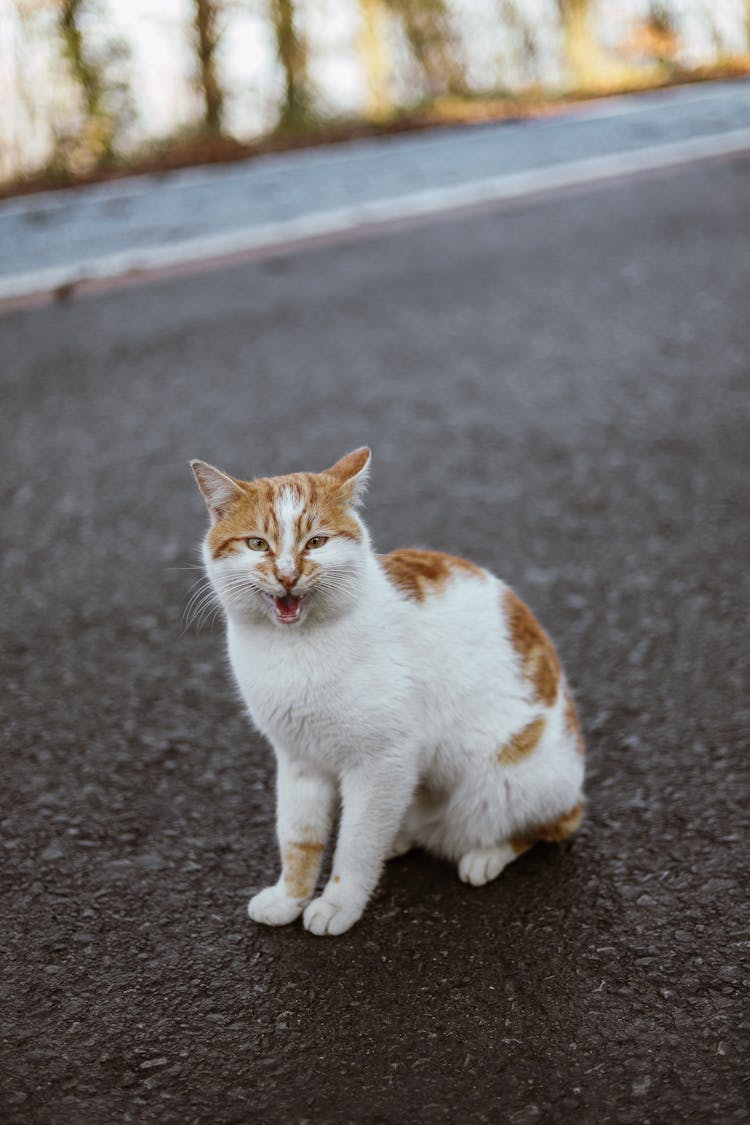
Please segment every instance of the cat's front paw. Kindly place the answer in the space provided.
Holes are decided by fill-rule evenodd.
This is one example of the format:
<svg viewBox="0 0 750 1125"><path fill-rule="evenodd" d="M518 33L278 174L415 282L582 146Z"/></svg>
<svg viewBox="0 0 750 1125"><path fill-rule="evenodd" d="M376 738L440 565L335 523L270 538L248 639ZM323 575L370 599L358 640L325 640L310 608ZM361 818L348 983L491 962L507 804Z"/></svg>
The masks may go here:
<svg viewBox="0 0 750 1125"><path fill-rule="evenodd" d="M327 898L325 894L309 903L305 910L303 920L304 927L310 932L319 936L326 935L336 936L345 932L361 917L364 907L360 905L337 902Z"/></svg>
<svg viewBox="0 0 750 1125"><path fill-rule="evenodd" d="M283 888L277 884L261 891L252 898L248 905L248 914L253 921L263 924L277 926L288 924L295 920L302 913L305 903L305 899L297 899L288 897Z"/></svg>

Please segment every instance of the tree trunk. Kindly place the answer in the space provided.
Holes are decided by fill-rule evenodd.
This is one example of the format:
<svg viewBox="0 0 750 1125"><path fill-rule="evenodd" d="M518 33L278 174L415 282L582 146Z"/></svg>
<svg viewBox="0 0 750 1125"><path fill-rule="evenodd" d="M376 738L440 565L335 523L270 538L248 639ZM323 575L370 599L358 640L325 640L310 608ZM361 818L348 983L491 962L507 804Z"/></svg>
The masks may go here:
<svg viewBox="0 0 750 1125"><path fill-rule="evenodd" d="M460 56L460 44L454 29L446 0L389 0L392 9L402 20L411 51L426 79L429 95L434 97L444 93L465 94L466 86L463 60Z"/></svg>
<svg viewBox="0 0 750 1125"><path fill-rule="evenodd" d="M362 22L359 40L359 47L367 79L368 95L366 112L369 119L375 121L383 121L393 113L394 104L390 89L391 73L385 39L388 14L382 0L360 0Z"/></svg>
<svg viewBox="0 0 750 1125"><path fill-rule="evenodd" d="M194 20L195 42L199 63L199 83L204 105L204 126L210 132L219 134L222 129L224 94L219 82L216 64L216 55L220 34L218 27L219 17L219 5L212 0L195 0L195 11Z"/></svg>
<svg viewBox="0 0 750 1125"><path fill-rule="evenodd" d="M271 0L271 9L276 38L278 56L284 72L285 84L285 98L279 120L279 128L297 128L304 124L310 113L310 98L307 83L307 53L306 44L296 28L295 21L295 9L293 0Z"/></svg>
<svg viewBox="0 0 750 1125"><path fill-rule="evenodd" d="M507 27L516 34L520 42L519 47L515 53L518 67L523 75L525 85L538 84L539 74L538 56L539 51L533 23L525 15L523 11L523 0L500 0L500 6L501 18Z"/></svg>
<svg viewBox="0 0 750 1125"><path fill-rule="evenodd" d="M617 67L609 61L599 45L594 31L593 6L592 0L558 0L564 40L566 60L574 88L582 90L590 90L605 87L615 74Z"/></svg>
<svg viewBox="0 0 750 1125"><path fill-rule="evenodd" d="M63 43L63 53L69 65L72 78L81 92L86 118L83 143L98 164L105 162L114 156L114 140L115 124L103 105L104 84L100 68L87 58L80 23L80 17L85 6L85 0L61 0L58 24Z"/></svg>

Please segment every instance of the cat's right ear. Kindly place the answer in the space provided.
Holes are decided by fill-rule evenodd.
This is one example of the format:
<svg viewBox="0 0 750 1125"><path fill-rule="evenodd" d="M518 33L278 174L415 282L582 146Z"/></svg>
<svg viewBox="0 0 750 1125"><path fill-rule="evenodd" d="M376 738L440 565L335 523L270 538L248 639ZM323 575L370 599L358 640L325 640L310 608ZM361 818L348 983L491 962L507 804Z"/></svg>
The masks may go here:
<svg viewBox="0 0 750 1125"><path fill-rule="evenodd" d="M206 503L212 524L222 519L226 510L244 491L239 481L211 465L199 460L192 460L190 464L197 483Z"/></svg>

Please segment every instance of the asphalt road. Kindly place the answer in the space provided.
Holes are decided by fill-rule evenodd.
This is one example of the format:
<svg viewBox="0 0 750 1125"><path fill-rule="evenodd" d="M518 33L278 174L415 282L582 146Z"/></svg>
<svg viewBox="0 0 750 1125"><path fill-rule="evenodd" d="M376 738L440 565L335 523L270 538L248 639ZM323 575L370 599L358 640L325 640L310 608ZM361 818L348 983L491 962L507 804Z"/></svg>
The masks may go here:
<svg viewBox="0 0 750 1125"><path fill-rule="evenodd" d="M10 313L0 319L4 485L2 848L2 1122L86 1125L115 1122L506 1122L512 1125L730 1123L748 1120L748 656L744 629L748 600L750 158L739 157L469 217L456 218L217 271ZM271 755L246 725L224 663L221 630L182 634L181 619L205 514L185 463L195 455L244 475L322 466L364 441L375 450L369 520L380 549L408 544L449 549L496 569L530 601L558 643L580 703L589 749L589 819L571 847L536 847L484 890L468 889L448 866L415 853L390 865L363 921L340 939L256 927L245 916L246 897L275 876Z"/></svg>

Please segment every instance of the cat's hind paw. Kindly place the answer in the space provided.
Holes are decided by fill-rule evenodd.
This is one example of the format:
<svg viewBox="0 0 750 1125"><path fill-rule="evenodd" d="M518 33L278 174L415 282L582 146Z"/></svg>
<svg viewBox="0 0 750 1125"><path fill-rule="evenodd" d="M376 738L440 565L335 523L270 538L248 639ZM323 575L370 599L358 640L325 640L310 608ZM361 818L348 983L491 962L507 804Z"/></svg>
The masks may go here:
<svg viewBox="0 0 750 1125"><path fill-rule="evenodd" d="M516 858L516 854L510 844L502 844L494 847L472 849L461 857L458 866L459 877L464 882L474 886L481 886L497 878L507 864Z"/></svg>
<svg viewBox="0 0 750 1125"><path fill-rule="evenodd" d="M304 913L303 922L305 929L314 934L320 936L325 935L336 936L345 932L361 917L363 908L334 902L322 896L310 902Z"/></svg>
<svg viewBox="0 0 750 1125"><path fill-rule="evenodd" d="M248 904L248 915L253 921L263 924L277 926L288 924L295 920L303 911L305 904L305 900L292 898L286 895L284 889L277 884L261 891L252 898Z"/></svg>
<svg viewBox="0 0 750 1125"><path fill-rule="evenodd" d="M387 861L400 857L410 852L415 847L414 842L411 836L403 832L399 832L395 839L387 856Z"/></svg>

